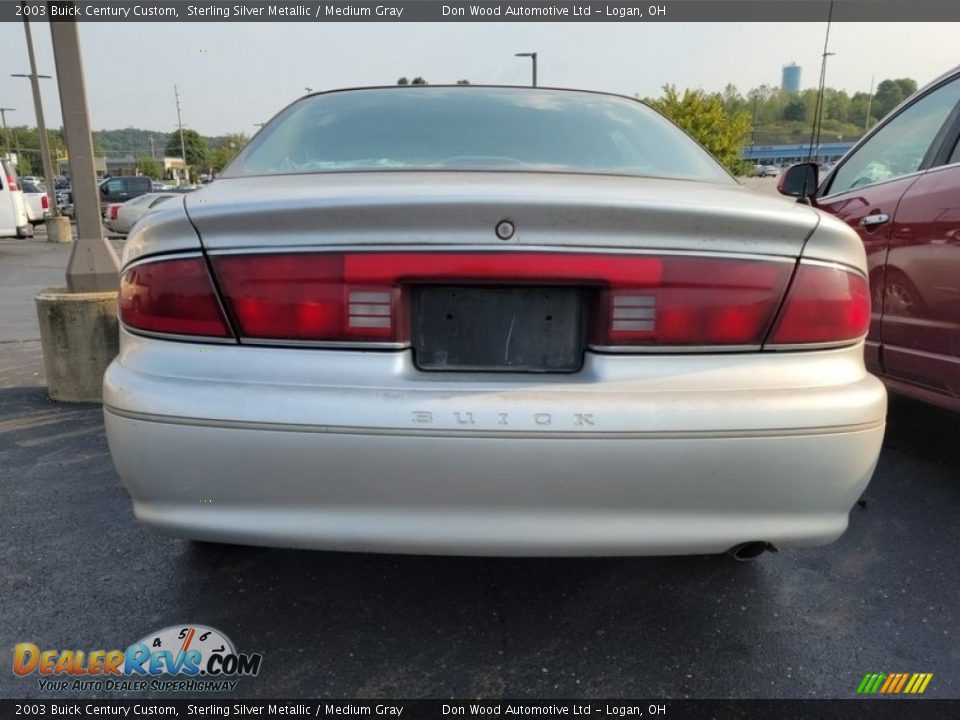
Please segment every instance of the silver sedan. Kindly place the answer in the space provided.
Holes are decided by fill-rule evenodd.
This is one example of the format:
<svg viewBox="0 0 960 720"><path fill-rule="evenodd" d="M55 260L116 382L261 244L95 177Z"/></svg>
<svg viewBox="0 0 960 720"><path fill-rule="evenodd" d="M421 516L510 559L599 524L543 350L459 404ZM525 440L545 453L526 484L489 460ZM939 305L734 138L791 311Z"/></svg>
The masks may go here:
<svg viewBox="0 0 960 720"><path fill-rule="evenodd" d="M874 469L884 432L886 395L864 366L863 341L871 316L863 247L850 227L805 205L748 193L682 131L638 101L606 94L546 89L429 86L338 91L300 98L270 121L214 184L141 219L125 246L120 301L121 351L104 378L105 418L112 456L140 520L159 531L196 540L337 550L490 555L570 555L735 553L746 558L768 548L824 544L839 538Z"/></svg>

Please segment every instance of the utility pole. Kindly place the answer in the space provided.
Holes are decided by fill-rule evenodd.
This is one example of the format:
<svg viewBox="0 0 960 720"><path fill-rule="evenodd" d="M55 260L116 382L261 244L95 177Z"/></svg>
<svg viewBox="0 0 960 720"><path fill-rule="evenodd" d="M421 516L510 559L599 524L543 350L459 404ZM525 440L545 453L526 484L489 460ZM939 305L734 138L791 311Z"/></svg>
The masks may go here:
<svg viewBox="0 0 960 720"><path fill-rule="evenodd" d="M29 79L30 79L36 116L39 141L43 170L49 204L49 213L54 216L59 215L57 201L53 167L49 149L49 142L45 125L39 81L40 78L50 79L49 75L38 75L30 23L25 9L27 4L22 0L20 4L24 15L23 20L30 67ZM14 75L21 78L23 75Z"/></svg>
<svg viewBox="0 0 960 720"><path fill-rule="evenodd" d="M155 145L154 138L151 134L150 138L151 154L151 158L155 160L156 160L156 158Z"/></svg>
<svg viewBox="0 0 960 720"><path fill-rule="evenodd" d="M814 160L814 142L816 142L816 154L819 155L820 136L821 132L826 70L827 58L836 54L828 51L829 38L832 21L832 14L834 6L833 0L831 0L829 8L822 59L818 93L808 153L808 160Z"/></svg>
<svg viewBox="0 0 960 720"><path fill-rule="evenodd" d="M12 112L17 110L14 108L0 107L0 118L2 118L2 122L4 134L5 152L8 156L10 152L9 132L6 120L6 112Z"/></svg>
<svg viewBox="0 0 960 720"><path fill-rule="evenodd" d="M178 123L179 133L182 157L184 165L184 177L189 184L189 172L186 155L185 146L184 134L181 116L181 109L177 84L174 86Z"/></svg>
<svg viewBox="0 0 960 720"><path fill-rule="evenodd" d="M865 132L869 129L870 117L872 106L872 100L874 92L874 88L875 76L872 76L869 94L868 103L864 128Z"/></svg>

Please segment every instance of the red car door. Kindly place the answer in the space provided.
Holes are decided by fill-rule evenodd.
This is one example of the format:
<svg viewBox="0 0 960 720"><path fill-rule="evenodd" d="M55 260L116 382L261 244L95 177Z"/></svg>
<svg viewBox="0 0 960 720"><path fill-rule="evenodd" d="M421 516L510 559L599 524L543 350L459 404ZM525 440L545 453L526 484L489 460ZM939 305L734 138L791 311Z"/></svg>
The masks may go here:
<svg viewBox="0 0 960 720"><path fill-rule="evenodd" d="M947 251L941 242L957 221L949 209L957 207L958 186L940 154L960 112L960 76L953 74L942 79L897 110L839 163L814 200L814 205L843 219L859 233L866 250L873 303L872 315L865 353L867 365L875 372L894 375L888 363L915 380L931 369L936 369L938 380L928 379L924 382L942 387L946 365L921 359L921 354L937 351L944 356L943 345L950 332L939 325L922 325L898 303L905 297L905 271L892 261L910 260L912 271L926 288L934 271L932 265L945 258ZM941 277L939 288L951 287L950 281ZM935 216L940 218L935 231L929 226ZM919 312L920 305L913 303L910 312ZM915 285L911 297L920 299ZM919 272L920 263L929 268ZM936 312L943 317L943 306ZM908 208L900 208L909 199ZM909 351L911 360L903 359Z"/></svg>
<svg viewBox="0 0 960 720"><path fill-rule="evenodd" d="M960 404L960 163L955 163L929 170L906 190L897 209L891 229L883 296L883 316L881 328L884 372L890 376L925 386L946 395L947 404Z"/></svg>
<svg viewBox="0 0 960 720"><path fill-rule="evenodd" d="M872 300L872 315L865 351L865 359L869 369L875 372L881 372L880 347L883 340L882 329L884 275L892 222L903 194L918 180L917 174L900 179L860 188L818 200L817 207L835 215L849 224L860 235L866 251Z"/></svg>

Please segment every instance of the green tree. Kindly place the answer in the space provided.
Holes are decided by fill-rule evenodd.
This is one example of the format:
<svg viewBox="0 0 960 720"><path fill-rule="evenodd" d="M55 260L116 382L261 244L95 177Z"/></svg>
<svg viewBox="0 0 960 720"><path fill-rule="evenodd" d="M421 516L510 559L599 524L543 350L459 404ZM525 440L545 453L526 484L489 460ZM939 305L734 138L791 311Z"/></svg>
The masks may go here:
<svg viewBox="0 0 960 720"><path fill-rule="evenodd" d="M410 85L409 80L406 76L403 76L398 79L396 84L402 86Z"/></svg>
<svg viewBox="0 0 960 720"><path fill-rule="evenodd" d="M686 131L729 169L734 172L742 171L743 162L739 154L749 139L751 128L751 115L745 111L729 113L724 109L723 97L719 94L709 94L701 90L685 90L682 97L673 85L664 85L662 98L646 101Z"/></svg>
<svg viewBox="0 0 960 720"><path fill-rule="evenodd" d="M206 139L201 136L197 131L184 128L183 133L183 143L186 153L186 164L192 168L206 168L209 164L209 150ZM180 134L178 130L170 134L165 150L166 157L182 157Z"/></svg>
<svg viewBox="0 0 960 720"><path fill-rule="evenodd" d="M882 117L902 101L903 95L901 86L894 81L889 79L881 82L878 86L873 99L873 109L875 116Z"/></svg>
<svg viewBox="0 0 960 720"><path fill-rule="evenodd" d="M471 84L469 80L467 79L461 79L456 82L457 85L469 85Z"/></svg>
<svg viewBox="0 0 960 720"><path fill-rule="evenodd" d="M243 148L249 140L248 136L242 133L232 133L218 139L216 145L212 151L211 158L211 164L215 172L219 172L223 170Z"/></svg>
<svg viewBox="0 0 960 720"><path fill-rule="evenodd" d="M162 179L163 175L163 167L161 163L151 157L145 156L137 159L137 168L141 174L148 176L154 179Z"/></svg>
<svg viewBox="0 0 960 720"><path fill-rule="evenodd" d="M850 101L850 106L847 118L849 122L862 130L868 126L867 119L868 107L874 119L873 110L870 94L865 92L858 92L853 95ZM869 123L873 125L873 118Z"/></svg>
<svg viewBox="0 0 960 720"><path fill-rule="evenodd" d="M25 152L18 156L18 161L16 171L18 175L25 176L33 175L33 168L31 160L28 153Z"/></svg>
<svg viewBox="0 0 960 720"><path fill-rule="evenodd" d="M426 85L428 84L426 80L422 77L421 76L417 76L411 81L411 85Z"/></svg>
<svg viewBox="0 0 960 720"><path fill-rule="evenodd" d="M784 106L783 115L783 119L789 122L793 122L797 121L802 122L806 121L807 117L807 105L801 100L797 99L791 101Z"/></svg>

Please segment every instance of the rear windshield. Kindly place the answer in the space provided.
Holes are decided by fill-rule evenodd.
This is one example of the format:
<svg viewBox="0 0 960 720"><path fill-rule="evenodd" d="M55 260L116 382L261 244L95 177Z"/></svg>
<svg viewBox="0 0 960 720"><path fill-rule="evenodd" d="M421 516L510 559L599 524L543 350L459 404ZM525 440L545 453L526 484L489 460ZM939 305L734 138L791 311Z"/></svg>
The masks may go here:
<svg viewBox="0 0 960 720"><path fill-rule="evenodd" d="M406 170L461 170L546 171L668 177L732 183L730 176L708 153L663 117L639 102L614 96L573 91L464 87L458 88L422 87L343 91L304 98L280 113L255 137L221 177L279 174Z"/></svg>

